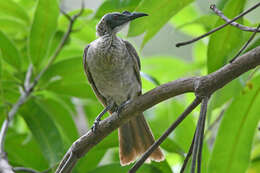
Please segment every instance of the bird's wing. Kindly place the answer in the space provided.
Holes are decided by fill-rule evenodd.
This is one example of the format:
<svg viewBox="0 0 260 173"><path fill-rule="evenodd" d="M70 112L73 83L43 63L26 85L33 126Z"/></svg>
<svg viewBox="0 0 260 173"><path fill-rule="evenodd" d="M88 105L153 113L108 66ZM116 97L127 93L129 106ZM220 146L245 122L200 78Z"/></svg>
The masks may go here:
<svg viewBox="0 0 260 173"><path fill-rule="evenodd" d="M101 102L104 106L107 106L107 103L105 97L101 95L96 86L93 79L88 67L87 62L87 53L90 46L91 45L86 45L88 46L84 49L83 60L84 70L86 74L88 80L94 92L97 97Z"/></svg>
<svg viewBox="0 0 260 173"><path fill-rule="evenodd" d="M134 62L134 70L136 74L136 76L141 86L140 68L141 69L140 59L135 49L131 44L131 43L125 40L124 41L124 42L129 54L132 58ZM141 90L140 93L141 95Z"/></svg>

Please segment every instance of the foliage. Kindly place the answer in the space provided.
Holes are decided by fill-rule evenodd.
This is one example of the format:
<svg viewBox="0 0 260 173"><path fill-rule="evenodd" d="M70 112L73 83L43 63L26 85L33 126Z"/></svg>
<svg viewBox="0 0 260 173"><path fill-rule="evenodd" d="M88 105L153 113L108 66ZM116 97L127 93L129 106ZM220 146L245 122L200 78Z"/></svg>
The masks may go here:
<svg viewBox="0 0 260 173"><path fill-rule="evenodd" d="M8 131L5 143L5 148L11 165L29 167L41 171L54 166L58 163L70 145L80 136L79 131L78 114L85 116L86 122L82 122L89 127L102 108L92 91L83 72L82 55L84 47L96 38L95 33L95 26L100 18L107 12L124 10L145 12L151 15L144 20L137 20L131 23L128 33L129 37L144 35L142 47L157 34L164 25L168 24L180 32L189 36L196 36L222 24L222 20L211 14L201 13L197 5L198 2L192 0L174 1L162 0L158 1L144 0L105 0L95 12L86 7L82 16L76 21L69 39L55 61L42 77L33 93L18 112ZM1 0L0 5L0 122L2 123L11 106L17 101L29 64L33 64L33 78L46 66L56 49L68 26L68 21L59 11L59 2L54 0L26 0ZM257 72L251 77L251 72L243 75L213 95L210 104L206 129L216 120L222 110L226 110L219 126L207 131L203 152L203 172L213 173L220 172L253 173L260 169L260 141L259 134L255 135L260 112L258 105L260 101L260 76ZM194 43L192 56L189 61L175 55L165 56L160 51L161 55L150 57L141 57L142 71L154 77L161 83L165 83L181 77L210 73L215 71L228 62L248 39L249 34L230 26L195 44ZM166 162L146 164L141 168L140 172L150 173L155 172L168 173L174 170L178 172L192 139L199 110L197 108L174 132L162 145L166 158ZM73 172L102 172L109 170L115 172L126 172L129 167L119 167L117 133L114 132L87 154L77 165ZM167 128L184 110L195 95L188 94L183 96L166 101L145 112L147 118L156 138L160 136ZM246 4L245 0L220 1L221 7L226 15L231 18L239 14L244 9ZM149 81L143 78L143 91L148 91L156 86ZM250 50L260 45L259 38L246 50ZM77 10L69 13L69 15L76 14ZM243 19L238 22L243 23Z"/></svg>

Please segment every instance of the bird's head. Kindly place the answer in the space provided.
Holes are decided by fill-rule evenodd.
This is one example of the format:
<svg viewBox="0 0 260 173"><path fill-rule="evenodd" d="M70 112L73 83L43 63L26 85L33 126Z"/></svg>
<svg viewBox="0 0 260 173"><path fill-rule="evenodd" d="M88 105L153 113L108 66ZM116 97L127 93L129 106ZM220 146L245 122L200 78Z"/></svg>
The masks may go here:
<svg viewBox="0 0 260 173"><path fill-rule="evenodd" d="M126 11L125 11L121 13L117 12L109 13L103 16L97 26L97 34L100 36L107 34L114 34L116 33L124 26L129 22L137 18L145 16L149 16L148 15L144 13L134 12L133 13Z"/></svg>

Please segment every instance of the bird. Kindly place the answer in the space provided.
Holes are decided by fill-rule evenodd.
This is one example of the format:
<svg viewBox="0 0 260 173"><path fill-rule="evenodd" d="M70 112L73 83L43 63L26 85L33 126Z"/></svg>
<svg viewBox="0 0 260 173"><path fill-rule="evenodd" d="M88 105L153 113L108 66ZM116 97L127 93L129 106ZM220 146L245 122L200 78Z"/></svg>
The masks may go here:
<svg viewBox="0 0 260 173"><path fill-rule="evenodd" d="M93 127L94 131L97 127L100 120L104 113L108 111L112 113L116 111L120 112L120 109L132 100L142 94L142 89L140 73L140 59L133 45L129 42L118 37L117 34L123 27L131 21L141 17L148 16L146 13L124 11L123 13L116 12L105 14L98 23L96 27L96 31L98 38L86 46L84 50L83 61L85 73L90 84L96 96L105 108L96 119ZM140 115L135 116L126 123L121 125L118 130L119 142L119 154L120 162L121 166L128 165L133 162L145 152L155 141L154 137L148 124L142 112ZM149 157L148 161L152 160L157 162L164 160L164 155L159 146Z"/></svg>

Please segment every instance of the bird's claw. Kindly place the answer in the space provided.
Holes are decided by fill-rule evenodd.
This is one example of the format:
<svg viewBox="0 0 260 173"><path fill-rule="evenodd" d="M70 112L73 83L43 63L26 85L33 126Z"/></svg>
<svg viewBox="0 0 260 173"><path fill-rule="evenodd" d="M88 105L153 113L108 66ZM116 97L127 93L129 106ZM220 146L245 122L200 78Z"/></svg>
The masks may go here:
<svg viewBox="0 0 260 173"><path fill-rule="evenodd" d="M95 132L99 124L100 120L95 120L93 126L91 127L91 131L94 132Z"/></svg>
<svg viewBox="0 0 260 173"><path fill-rule="evenodd" d="M128 100L122 103L122 104L118 106L115 112L116 112L118 116L119 116L121 112L126 105L130 103L130 100Z"/></svg>

